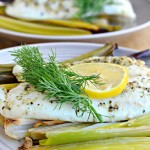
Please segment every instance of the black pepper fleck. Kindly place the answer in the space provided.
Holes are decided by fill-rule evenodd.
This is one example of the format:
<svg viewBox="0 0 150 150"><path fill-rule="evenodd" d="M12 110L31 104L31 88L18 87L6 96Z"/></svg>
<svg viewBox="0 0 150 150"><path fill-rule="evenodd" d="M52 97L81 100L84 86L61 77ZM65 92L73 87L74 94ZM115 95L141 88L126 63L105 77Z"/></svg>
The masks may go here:
<svg viewBox="0 0 150 150"><path fill-rule="evenodd" d="M110 105L108 111L111 112L112 112L114 108L111 106Z"/></svg>
<svg viewBox="0 0 150 150"><path fill-rule="evenodd" d="M28 85L25 86L24 90L27 91L30 87L29 83Z"/></svg>

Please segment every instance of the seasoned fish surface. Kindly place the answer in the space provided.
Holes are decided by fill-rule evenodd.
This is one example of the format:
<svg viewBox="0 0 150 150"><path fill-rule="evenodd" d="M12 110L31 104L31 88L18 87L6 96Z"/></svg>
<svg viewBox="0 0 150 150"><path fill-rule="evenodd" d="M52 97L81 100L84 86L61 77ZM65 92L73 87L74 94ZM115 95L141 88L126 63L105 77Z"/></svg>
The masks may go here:
<svg viewBox="0 0 150 150"><path fill-rule="evenodd" d="M8 5L6 9L6 13L11 16L23 19L33 19L37 20L42 19L64 19L73 18L77 15L79 11L82 11L77 4L76 0L32 0L16 0L10 5ZM111 2L110 4L110 0L106 0L106 4L105 4L101 14L114 15L121 16L133 19L137 18L136 17L136 15L134 11L130 2L131 1L125 0L111 0ZM92 16L91 12L89 12L85 15L88 17Z"/></svg>
<svg viewBox="0 0 150 150"><path fill-rule="evenodd" d="M150 113L150 69L145 66L143 61L140 61L126 57L94 57L75 63L102 62L109 62L118 64L128 67L130 76L129 78L129 82L125 90L121 94L117 96L112 98L102 99L92 99L93 105L98 112L102 115L104 122L109 122L126 120ZM90 118L88 113L84 113L83 117L78 117L72 107L72 103L66 103L62 105L61 109L59 109L59 104L58 107L55 98L49 100L45 99L45 93L37 92L36 89L27 83L21 83L15 88L9 91L6 102L4 102L4 108L2 113L6 118L10 118L14 119L19 118L28 118L46 120L57 120L85 122L93 122L93 117L91 114ZM80 111L79 114L80 116Z"/></svg>

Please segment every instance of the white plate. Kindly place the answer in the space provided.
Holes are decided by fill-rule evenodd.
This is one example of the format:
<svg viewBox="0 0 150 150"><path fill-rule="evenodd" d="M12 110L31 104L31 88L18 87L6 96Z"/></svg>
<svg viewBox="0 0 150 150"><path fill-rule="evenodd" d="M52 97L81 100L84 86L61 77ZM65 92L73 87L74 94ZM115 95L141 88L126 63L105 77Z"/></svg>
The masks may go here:
<svg viewBox="0 0 150 150"><path fill-rule="evenodd" d="M51 41L87 41L92 39L94 40L98 39L101 41L113 41L114 38L112 37L120 37L124 38L124 35L133 33L146 27L150 25L150 0L130 0L132 3L135 11L137 15L137 25L133 27L126 29L114 32L105 33L101 34L88 35L84 36L53 36L39 35L16 32L4 29L0 29L0 33L2 37L9 38L9 39L21 42L26 42L31 43L31 39L33 43L34 42Z"/></svg>
<svg viewBox="0 0 150 150"><path fill-rule="evenodd" d="M41 52L43 53L45 59L48 55L49 54L51 53L51 49L56 50L57 54L58 61L61 61L75 57L88 52L92 50L96 49L102 46L101 44L96 44L78 43L45 43L41 44L35 44L31 46L37 46L39 47ZM16 140L12 140L12 139L7 137L4 132L4 130L1 126L0 128L0 150L17 150L17 146L18 148L21 144L21 142ZM19 48L17 47L14 47L6 49L0 51L0 64L13 63L12 56L11 58L9 50L10 51L16 50ZM126 48L119 48L116 52L115 56L116 55L122 55L122 56L131 54L136 52L137 51Z"/></svg>
<svg viewBox="0 0 150 150"><path fill-rule="evenodd" d="M42 52L44 58L47 58L48 54L51 54L51 50L56 50L57 56L58 61L63 61L74 57L79 56L90 51L98 48L102 46L102 44L90 44L86 43L70 42L57 42L55 43L48 43L34 44L30 44L33 46L37 46L39 47L41 52ZM0 64L14 63L12 59L13 59L10 53L10 51L16 50L20 47L13 47L11 48L7 48L0 51ZM124 48L120 47L115 53L115 55L127 55L131 54L135 52L135 50L132 50L128 48Z"/></svg>

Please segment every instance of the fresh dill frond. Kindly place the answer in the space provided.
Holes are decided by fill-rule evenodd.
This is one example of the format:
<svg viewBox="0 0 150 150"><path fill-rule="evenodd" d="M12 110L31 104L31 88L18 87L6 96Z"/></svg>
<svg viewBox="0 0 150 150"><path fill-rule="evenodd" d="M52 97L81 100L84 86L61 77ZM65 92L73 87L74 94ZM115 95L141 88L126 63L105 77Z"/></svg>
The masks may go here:
<svg viewBox="0 0 150 150"><path fill-rule="evenodd" d="M49 56L48 61L49 62L45 62L43 58L41 53L39 52L38 47L23 46L23 47L17 50L12 52L12 56L15 56L14 61L23 68L23 79L27 82L34 86L38 91L47 93L46 94L46 98L47 100L53 97L55 97L60 109L61 109L61 106L65 103L70 103L75 111L75 112L78 117L82 117L85 112L89 113L89 117L92 113L93 119L96 118L101 122L102 122L102 118L100 114L96 111L92 104L92 102L88 96L85 92L84 89L87 83L87 81L89 81L93 83L97 83L97 79L99 78L99 75L86 76L82 76L76 73L69 68L67 69L60 65L56 60L56 55L52 50L52 56Z"/></svg>
<svg viewBox="0 0 150 150"><path fill-rule="evenodd" d="M91 20L99 15L100 15L100 14L103 10L103 9L106 4L110 4L108 5L116 3L114 0L75 0L75 7L76 5L79 9L79 11L75 17L78 18L85 19L83 20L91 21Z"/></svg>
<svg viewBox="0 0 150 150"><path fill-rule="evenodd" d="M105 3L105 0L76 0L76 4L75 2L76 5L79 9L79 11L77 15L76 16L76 17L85 19L86 18L99 15L99 14L102 10Z"/></svg>

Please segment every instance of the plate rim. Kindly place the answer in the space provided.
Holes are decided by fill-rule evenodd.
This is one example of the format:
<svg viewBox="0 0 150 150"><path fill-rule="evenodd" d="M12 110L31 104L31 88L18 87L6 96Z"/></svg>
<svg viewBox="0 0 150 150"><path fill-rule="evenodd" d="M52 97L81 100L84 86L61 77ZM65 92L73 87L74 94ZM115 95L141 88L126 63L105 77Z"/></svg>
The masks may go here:
<svg viewBox="0 0 150 150"><path fill-rule="evenodd" d="M80 46L78 45L87 46L95 46L99 47L98 46L100 47L105 45L107 43L94 43L80 42L46 42L42 43L38 43L28 44L25 45L34 46L40 47L44 46L55 45L55 44L65 46L71 45ZM124 51L133 52L137 52L141 50L138 50L122 46L119 46L118 44L119 50ZM16 48L20 48L22 45L18 46L15 46L2 49L0 49L0 54L4 52L7 52L11 50Z"/></svg>

